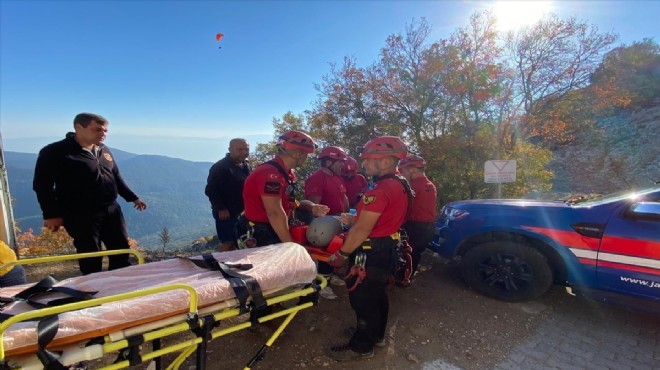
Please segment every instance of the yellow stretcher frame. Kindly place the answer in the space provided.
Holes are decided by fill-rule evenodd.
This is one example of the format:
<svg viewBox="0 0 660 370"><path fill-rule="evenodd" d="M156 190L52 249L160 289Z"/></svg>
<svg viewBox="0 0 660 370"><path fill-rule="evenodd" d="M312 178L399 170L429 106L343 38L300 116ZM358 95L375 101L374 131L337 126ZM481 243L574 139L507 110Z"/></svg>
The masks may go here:
<svg viewBox="0 0 660 370"><path fill-rule="evenodd" d="M277 318L284 317L283 321L253 357L249 360L244 369L249 369L264 357L266 352L291 322L298 312L318 304L318 292L327 286L327 281L322 275L317 275L315 280L302 289L265 298L267 306L271 306L298 298L298 303L292 307L223 329L214 328L216 324L223 320L247 313L237 308L238 300L234 299L226 300L198 310L198 297L195 289L185 284L172 284L52 307L35 310L15 315L0 323L0 368L23 369L39 368L41 364L35 356L21 356L23 365L16 367L11 365L11 358L5 355L3 339L5 331L15 324L33 319L96 306L107 303L175 290L185 290L191 295L187 314L140 325L134 329L130 328L105 335L103 344L93 344L80 348L71 348L61 356L62 364L67 366L83 361L93 360L117 352L133 351L133 358L116 362L100 369L107 370L120 369L153 360L157 369L161 370L161 357L174 352L181 352L166 369L177 370L189 356L197 351L196 370L206 370L206 345L212 340ZM8 263L1 266L37 264L126 253L135 254L139 264L144 264L144 259L140 253L134 250L125 249L97 252L24 259ZM161 348L159 340L176 334L195 331L200 334L200 329L204 334ZM153 350L142 355L140 345L151 341Z"/></svg>
<svg viewBox="0 0 660 370"><path fill-rule="evenodd" d="M6 267L17 265L27 265L47 263L67 261L68 260L77 260L92 257L98 257L122 254L133 254L137 259L139 264L144 264L144 257L140 252L132 249L121 249L117 250L110 250L95 252L72 254L56 255L54 256L20 259L0 265L0 269Z"/></svg>

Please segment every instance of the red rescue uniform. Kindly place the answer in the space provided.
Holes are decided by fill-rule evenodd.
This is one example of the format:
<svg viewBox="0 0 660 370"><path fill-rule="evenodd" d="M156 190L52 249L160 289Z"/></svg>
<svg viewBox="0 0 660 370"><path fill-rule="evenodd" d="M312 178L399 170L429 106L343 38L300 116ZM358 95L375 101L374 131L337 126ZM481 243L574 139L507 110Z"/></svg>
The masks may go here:
<svg viewBox="0 0 660 370"><path fill-rule="evenodd" d="M291 203L289 197L288 187L297 180L293 171L289 170L287 174L289 178L285 178L276 167L267 163L265 163L255 168L245 181L243 191L243 198L245 205L245 216L249 221L263 223L270 223L261 197L266 196L280 197L283 208L286 214L290 216L295 204ZM272 159L284 169L284 164L281 158L277 157Z"/></svg>
<svg viewBox="0 0 660 370"><path fill-rule="evenodd" d="M386 237L398 232L405 219L406 214L408 207L408 197L400 181L394 178L385 178L369 185L358 205L357 212L357 217L359 218L361 211L368 211L382 213L369 235L370 238L377 237Z"/></svg>
<svg viewBox="0 0 660 370"><path fill-rule="evenodd" d="M355 208L357 204L361 199L361 197L367 186L368 182L362 174L357 174L352 178L343 177L346 190L346 194L351 208Z"/></svg>
<svg viewBox="0 0 660 370"><path fill-rule="evenodd" d="M414 178L410 182L411 187L415 194L411 211L407 219L408 221L423 222L434 222L437 215L436 205L437 197L437 191L435 186L425 175Z"/></svg>
<svg viewBox="0 0 660 370"><path fill-rule="evenodd" d="M410 181L411 187L415 193L415 197L412 204L411 210L404 225L409 242L412 248L412 263L413 273L417 270L423 252L429 245L433 238L435 231L435 221L437 213L436 209L437 191L435 186L425 175L414 178Z"/></svg>
<svg viewBox="0 0 660 370"><path fill-rule="evenodd" d="M334 174L329 174L320 169L309 176L305 182L305 199L309 199L316 196L320 197L320 201L318 203L328 206L330 209L328 214L339 214L347 211L346 206L346 189L342 177Z"/></svg>

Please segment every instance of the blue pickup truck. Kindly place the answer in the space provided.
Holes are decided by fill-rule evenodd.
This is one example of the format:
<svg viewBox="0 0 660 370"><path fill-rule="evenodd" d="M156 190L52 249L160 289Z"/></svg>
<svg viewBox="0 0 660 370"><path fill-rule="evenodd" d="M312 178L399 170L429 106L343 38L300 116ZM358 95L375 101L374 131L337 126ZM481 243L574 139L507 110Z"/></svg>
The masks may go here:
<svg viewBox="0 0 660 370"><path fill-rule="evenodd" d="M660 185L648 189L622 192L586 201L492 200L460 201L446 204L439 217L432 249L457 263L462 277L471 288L487 296L510 302L519 302L535 299L544 294L553 283L570 287L573 292L601 299L622 301L638 307L650 303L660 303Z"/></svg>

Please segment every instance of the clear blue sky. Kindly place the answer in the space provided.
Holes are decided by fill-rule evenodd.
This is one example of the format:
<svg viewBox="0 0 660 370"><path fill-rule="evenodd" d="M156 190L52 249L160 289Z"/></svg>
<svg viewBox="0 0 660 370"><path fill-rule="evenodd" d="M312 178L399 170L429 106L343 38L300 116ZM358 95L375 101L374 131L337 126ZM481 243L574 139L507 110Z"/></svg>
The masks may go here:
<svg viewBox="0 0 660 370"><path fill-rule="evenodd" d="M477 10L499 6L497 1L361 1L222 2L218 1L22 1L0 0L0 127L5 150L33 152L71 130L74 115L85 110L101 114L111 121L107 144L112 147L142 154L157 154L202 161L214 161L225 154L228 138L247 135L253 145L272 137L272 119L290 110L297 114L310 107L317 97L314 87L330 69L329 63L341 64L345 55L356 57L359 65L365 66L375 61L388 35L401 32L412 19L426 17L434 28L433 39L446 38L457 28L467 24L469 16ZM622 44L658 35L657 17L660 12L660 2L650 1L553 1L545 6L563 17L573 15L606 31L618 32ZM502 19L524 8L524 2L520 2L500 12ZM505 22L532 18L529 10ZM219 31L226 36L216 43L215 36Z"/></svg>

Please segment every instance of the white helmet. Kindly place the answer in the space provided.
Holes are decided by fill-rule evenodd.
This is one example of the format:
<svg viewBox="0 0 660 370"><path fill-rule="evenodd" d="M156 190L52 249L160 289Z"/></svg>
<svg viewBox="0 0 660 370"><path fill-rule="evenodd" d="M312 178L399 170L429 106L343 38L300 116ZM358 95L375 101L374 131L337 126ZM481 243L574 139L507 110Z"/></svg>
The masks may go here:
<svg viewBox="0 0 660 370"><path fill-rule="evenodd" d="M313 246L324 248L328 246L334 236L340 234L342 231L342 225L338 218L331 216L322 216L314 219L309 225L306 232L307 239Z"/></svg>

